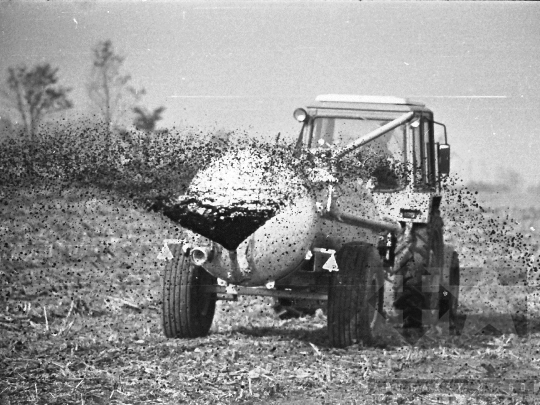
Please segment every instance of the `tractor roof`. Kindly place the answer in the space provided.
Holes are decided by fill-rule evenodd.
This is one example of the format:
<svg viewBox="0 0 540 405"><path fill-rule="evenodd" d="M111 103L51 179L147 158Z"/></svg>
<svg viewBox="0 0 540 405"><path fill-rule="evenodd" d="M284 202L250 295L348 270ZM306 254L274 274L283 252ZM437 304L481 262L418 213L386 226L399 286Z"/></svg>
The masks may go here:
<svg viewBox="0 0 540 405"><path fill-rule="evenodd" d="M335 102L358 103L381 104L415 105L420 106L425 106L425 104L420 102L410 100L410 99L396 97L390 96L372 96L352 95L330 94L325 95L320 95L316 97L316 102Z"/></svg>
<svg viewBox="0 0 540 405"><path fill-rule="evenodd" d="M351 109L372 110L395 111L429 111L422 102L414 101L409 99L389 96L372 96L352 95L332 94L318 95L314 103L309 105L309 108Z"/></svg>

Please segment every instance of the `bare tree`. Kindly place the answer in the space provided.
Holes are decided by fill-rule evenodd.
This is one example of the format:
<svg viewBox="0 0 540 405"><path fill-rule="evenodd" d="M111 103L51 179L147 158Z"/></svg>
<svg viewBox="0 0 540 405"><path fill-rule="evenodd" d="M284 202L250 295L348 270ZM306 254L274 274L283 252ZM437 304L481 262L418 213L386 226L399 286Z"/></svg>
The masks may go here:
<svg viewBox="0 0 540 405"><path fill-rule="evenodd" d="M134 107L133 111L136 115L133 123L137 129L142 130L146 132L150 132L154 131L157 121L163 119L161 115L166 108L162 106L157 108L151 112L146 109L142 107Z"/></svg>
<svg viewBox="0 0 540 405"><path fill-rule="evenodd" d="M3 139L10 137L14 134L15 130L15 128L13 124L9 118L3 114L1 115L0 116L0 141Z"/></svg>
<svg viewBox="0 0 540 405"><path fill-rule="evenodd" d="M67 98L67 95L72 89L57 85L59 79L57 75L58 68L53 68L47 63L44 64L40 64L31 69L24 66L8 69L7 89L1 92L2 97L6 100L19 112L24 129L31 139L34 139L36 129L41 120L47 115L74 107L72 101Z"/></svg>
<svg viewBox="0 0 540 405"><path fill-rule="evenodd" d="M88 82L87 87L88 94L91 101L99 110L104 121L110 128L121 126L121 121L131 108L145 93L145 89L137 90L129 84L131 80L131 76L127 74L122 74L121 70L125 57L121 56L115 52L111 40L100 41L93 50L93 63L90 81Z"/></svg>

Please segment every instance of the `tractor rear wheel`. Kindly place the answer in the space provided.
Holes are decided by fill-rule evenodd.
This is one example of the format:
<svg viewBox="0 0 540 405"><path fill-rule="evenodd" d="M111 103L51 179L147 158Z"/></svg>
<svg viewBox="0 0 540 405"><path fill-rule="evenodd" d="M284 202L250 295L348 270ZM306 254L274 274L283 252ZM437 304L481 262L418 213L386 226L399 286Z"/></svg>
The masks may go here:
<svg viewBox="0 0 540 405"><path fill-rule="evenodd" d="M460 271L458 254L457 253L452 246L445 246L444 263L441 287L439 297L439 318L441 318L448 312L448 316L449 328L451 332L456 332L456 327L457 311L459 299ZM450 288L448 289L442 286L443 285Z"/></svg>
<svg viewBox="0 0 540 405"><path fill-rule="evenodd" d="M336 256L339 271L332 275L329 290L327 317L328 321L328 331L330 344L335 347L346 347L360 341L367 345L374 343L374 332L378 322L382 320L382 313L384 293L383 289L384 281L383 266L378 252L375 247L365 243L350 243L343 246Z"/></svg>
<svg viewBox="0 0 540 405"><path fill-rule="evenodd" d="M162 276L163 280L162 301L162 323L165 336L169 338L193 338L207 335L213 320L216 304L216 294L203 292L201 287L215 284L216 279L202 268L193 264L190 257L182 253L182 245L174 244L171 250L173 257L165 266Z"/></svg>
<svg viewBox="0 0 540 405"><path fill-rule="evenodd" d="M443 222L437 211L435 212L429 224L415 224L412 231L412 238L408 243L406 255L408 259L405 263L397 264L402 266L396 273L403 276L402 292L398 294L397 298L394 304L395 308L403 311L403 328L420 328L427 325L423 321L423 310L439 310L439 289L437 285L430 286L426 285L425 280L437 280L433 276L442 270L444 262ZM398 249L403 249L398 242Z"/></svg>

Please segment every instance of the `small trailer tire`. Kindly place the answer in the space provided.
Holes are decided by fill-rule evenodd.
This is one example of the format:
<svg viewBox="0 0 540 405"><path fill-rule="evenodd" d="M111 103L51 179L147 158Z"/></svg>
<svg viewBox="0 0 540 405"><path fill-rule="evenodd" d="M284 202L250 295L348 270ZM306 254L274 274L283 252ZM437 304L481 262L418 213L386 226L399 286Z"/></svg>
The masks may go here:
<svg viewBox="0 0 540 405"><path fill-rule="evenodd" d="M203 293L200 286L216 284L216 279L200 267L193 264L191 258L183 253L181 244L174 244L171 249L173 257L165 266L162 275L163 282L162 299L162 325L165 336L169 338L191 338L207 336L212 323L216 305L216 295L212 293Z"/></svg>

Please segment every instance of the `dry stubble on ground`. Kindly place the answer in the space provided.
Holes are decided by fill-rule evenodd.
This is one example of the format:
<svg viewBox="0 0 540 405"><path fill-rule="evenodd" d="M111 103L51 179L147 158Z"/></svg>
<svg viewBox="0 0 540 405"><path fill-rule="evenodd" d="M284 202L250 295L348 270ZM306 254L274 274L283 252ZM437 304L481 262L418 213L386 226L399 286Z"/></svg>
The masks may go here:
<svg viewBox="0 0 540 405"><path fill-rule="evenodd" d="M355 346L342 350L329 348L326 333L326 319L322 313L298 320L280 321L273 316L269 299L241 299L235 303L220 303L211 333L208 337L194 340L167 340L162 336L160 322L160 273L163 263L156 259L164 239L177 237L177 228L165 218L144 212L125 199L93 188L72 188L65 190L20 191L2 194L0 236L2 297L0 319L0 403L23 404L256 403L446 403L501 403L506 400L533 404L540 387L531 384L540 373L540 333L517 324L516 334L490 334L489 328L475 335L464 333L460 336L430 334L414 344L395 335L374 348ZM474 308L461 307L463 312L474 312ZM527 381L526 386L506 382Z"/></svg>

